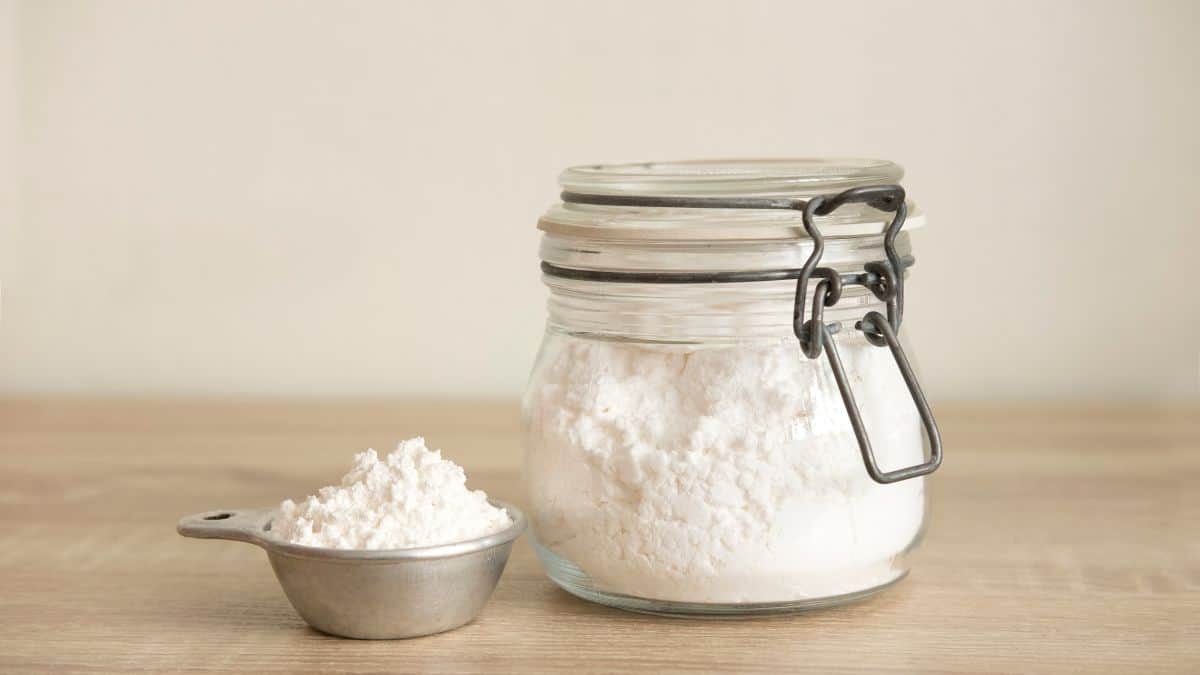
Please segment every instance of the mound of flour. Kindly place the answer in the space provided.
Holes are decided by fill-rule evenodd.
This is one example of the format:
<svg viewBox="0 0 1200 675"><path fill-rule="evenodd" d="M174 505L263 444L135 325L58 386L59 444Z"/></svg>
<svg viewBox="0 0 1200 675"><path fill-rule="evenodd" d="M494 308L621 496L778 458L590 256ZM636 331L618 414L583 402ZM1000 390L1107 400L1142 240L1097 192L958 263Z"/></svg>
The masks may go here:
<svg viewBox="0 0 1200 675"><path fill-rule="evenodd" d="M484 491L467 490L465 472L459 465L428 449L422 437L402 441L397 449L381 460L374 449L355 455L355 465L342 479L340 486L327 486L298 503L288 500L281 503L271 531L288 542L310 546L343 549L391 549L444 544L485 536L508 528L513 523L505 510L491 506Z"/></svg>
<svg viewBox="0 0 1200 675"><path fill-rule="evenodd" d="M794 341L712 348L563 339L548 349L527 393L527 472L537 544L579 567L600 590L662 600L717 603L781 602L834 596L872 588L897 578L905 570L898 558L919 534L924 514L923 480L876 485L867 475L838 391L825 359L806 360ZM921 462L923 447L918 417L887 349L873 348L860 338L840 349L880 463L884 470Z"/></svg>

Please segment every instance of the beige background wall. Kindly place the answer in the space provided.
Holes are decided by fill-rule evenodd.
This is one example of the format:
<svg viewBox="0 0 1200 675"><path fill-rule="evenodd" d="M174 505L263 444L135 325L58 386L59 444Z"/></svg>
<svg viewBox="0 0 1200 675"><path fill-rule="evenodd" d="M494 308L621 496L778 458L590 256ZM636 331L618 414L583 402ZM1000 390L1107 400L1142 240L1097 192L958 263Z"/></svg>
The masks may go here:
<svg viewBox="0 0 1200 675"><path fill-rule="evenodd" d="M0 2L0 394L513 394L520 389L540 337L544 295L537 275L535 217L555 196L558 169L583 162L758 155L870 155L894 159L908 168L907 187L930 215L931 226L920 235L908 317L935 398L1185 398L1200 397L1200 312L1193 266L1200 247L1199 12L1195 2L649 2L399 3L146 1Z"/></svg>

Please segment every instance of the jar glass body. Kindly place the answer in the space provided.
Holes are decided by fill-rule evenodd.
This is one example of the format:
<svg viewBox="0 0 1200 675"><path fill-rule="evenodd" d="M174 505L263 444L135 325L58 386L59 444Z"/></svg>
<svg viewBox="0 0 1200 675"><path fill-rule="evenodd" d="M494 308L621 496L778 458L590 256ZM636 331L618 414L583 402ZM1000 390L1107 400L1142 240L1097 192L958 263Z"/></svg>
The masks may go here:
<svg viewBox="0 0 1200 675"><path fill-rule="evenodd" d="M564 589L583 598L633 610L667 613L741 614L804 609L849 601L887 586L907 573L905 557L919 539L925 522L925 491L922 477L883 486L868 476L839 391L825 358L806 359L791 329L795 281L692 284L627 283L571 279L547 275L549 320L523 401L525 468L534 546L549 576ZM870 310L884 311L881 303L863 288L848 288L840 303L826 310L825 320L842 328L834 337L881 467L887 470L920 463L926 451L920 420L888 349L871 345L853 323ZM802 239L721 241L603 240L547 231L542 244L542 260L577 266L582 259L601 269L745 269L766 264L784 268L807 257L812 243ZM829 241L827 263L850 270L883 257L881 235L859 234ZM907 254L909 242L904 234L898 244Z"/></svg>

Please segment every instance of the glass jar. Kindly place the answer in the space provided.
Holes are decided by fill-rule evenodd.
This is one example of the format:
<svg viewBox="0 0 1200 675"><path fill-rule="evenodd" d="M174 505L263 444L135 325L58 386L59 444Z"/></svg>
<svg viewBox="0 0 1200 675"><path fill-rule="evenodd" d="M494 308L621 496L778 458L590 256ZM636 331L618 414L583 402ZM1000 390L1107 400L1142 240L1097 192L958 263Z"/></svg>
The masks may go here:
<svg viewBox="0 0 1200 675"><path fill-rule="evenodd" d="M893 163L875 160L743 160L575 167L562 174L563 199L540 219L543 278L550 292L546 333L523 400L525 466L535 549L550 578L578 597L626 609L671 614L750 614L798 610L846 602L878 591L906 575L905 556L921 537L925 517L924 475L936 469L942 455L935 425L897 335L903 310L903 271L912 261L907 231L924 224L897 185L903 172Z"/></svg>

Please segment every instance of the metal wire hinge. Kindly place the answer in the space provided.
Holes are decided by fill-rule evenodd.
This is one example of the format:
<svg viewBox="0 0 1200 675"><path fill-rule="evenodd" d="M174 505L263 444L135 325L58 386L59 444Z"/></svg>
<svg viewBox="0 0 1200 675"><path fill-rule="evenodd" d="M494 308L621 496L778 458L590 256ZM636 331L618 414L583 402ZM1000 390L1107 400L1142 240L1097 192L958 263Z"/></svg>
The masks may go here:
<svg viewBox="0 0 1200 675"><path fill-rule="evenodd" d="M793 329L806 357L815 359L825 352L854 432L864 464L871 478L882 485L930 474L939 467L942 459L942 444L939 430L931 409L897 336L903 316L904 302L904 262L896 252L895 241L907 215L904 189L897 185L853 188L829 197L814 197L802 207L803 226L813 242L813 250L798 275L793 313ZM869 437L833 337L841 325L823 323L823 310L839 302L845 284L863 285L886 304L887 317L873 310L854 325L873 346L889 348L916 407L929 442L930 455L928 460L920 464L890 471L880 470ZM864 203L894 215L884 232L884 247L887 260L867 263L862 274L842 275L832 268L818 266L824 250L824 239L814 221L814 217L828 215L847 203ZM820 279L813 294L811 317L804 319L808 284L814 277Z"/></svg>
<svg viewBox="0 0 1200 675"><path fill-rule="evenodd" d="M942 444L938 426L914 372L897 338L904 311L904 270L913 260L900 257L894 243L906 219L905 190L898 185L854 187L834 195L815 197L807 201L783 198L666 197L598 195L562 192L563 202L610 206L735 209L784 209L801 211L805 230L813 242L813 250L801 269L743 272L638 272L570 269L542 262L542 271L549 275L590 281L644 283L724 283L797 279L793 313L793 330L807 359L815 359L825 352L845 407L868 474L878 483L889 484L929 474L941 466ZM886 316L872 310L854 325L874 347L888 346L917 409L930 447L930 457L921 464L890 471L880 470L833 336L840 330L840 323L824 323L823 310L838 303L846 285L862 285L886 305ZM861 273L842 274L830 267L818 267L824 251L824 240L813 218L827 215L849 203L862 203L894 215L884 231L884 247L887 260L866 263ZM811 315L805 319L808 283L814 278L820 279L813 294Z"/></svg>

